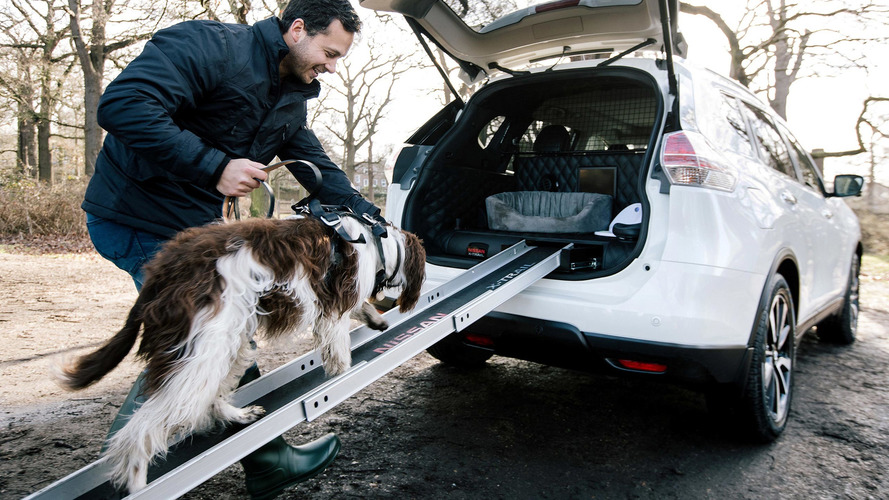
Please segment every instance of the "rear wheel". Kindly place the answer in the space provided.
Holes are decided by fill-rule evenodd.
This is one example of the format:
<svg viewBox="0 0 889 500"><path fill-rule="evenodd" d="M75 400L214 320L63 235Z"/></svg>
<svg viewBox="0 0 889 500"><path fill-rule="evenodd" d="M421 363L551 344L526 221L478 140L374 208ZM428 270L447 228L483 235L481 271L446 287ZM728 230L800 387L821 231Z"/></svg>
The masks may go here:
<svg viewBox="0 0 889 500"><path fill-rule="evenodd" d="M848 345L853 343L856 337L859 308L859 285L860 257L855 253L852 259L850 275L842 310L836 315L827 318L818 325L817 329L819 338L825 341L843 345Z"/></svg>
<svg viewBox="0 0 889 500"><path fill-rule="evenodd" d="M793 300L787 283L781 275L775 275L770 282L765 304L757 320L751 364L743 395L731 397L724 391L708 393L708 406L715 415L732 417L730 421L739 425L748 436L757 441L772 442L783 432L787 424L792 396L793 368L795 357L795 335L796 327Z"/></svg>

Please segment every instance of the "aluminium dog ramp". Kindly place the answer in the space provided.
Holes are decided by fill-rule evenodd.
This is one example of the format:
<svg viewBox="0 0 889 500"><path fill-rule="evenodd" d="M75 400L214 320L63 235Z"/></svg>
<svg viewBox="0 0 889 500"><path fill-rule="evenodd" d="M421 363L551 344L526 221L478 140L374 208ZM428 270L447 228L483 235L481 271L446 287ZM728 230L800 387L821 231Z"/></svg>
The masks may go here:
<svg viewBox="0 0 889 500"><path fill-rule="evenodd" d="M237 390L233 395L234 406L261 404L267 412L263 418L239 430L228 429L214 434L188 436L172 447L168 456L150 468L148 487L126 498L166 499L179 497L274 438L300 423L313 420L453 332L460 331L495 308L559 267L561 253L572 245L562 248L529 246L523 241L493 256L422 296L416 308L407 314L392 310L383 315L391 326L382 333L363 326L352 331L352 367L345 373L329 379L324 376L319 354L313 351L286 364ZM29 496L24 500L121 498L106 479L110 467L103 458Z"/></svg>

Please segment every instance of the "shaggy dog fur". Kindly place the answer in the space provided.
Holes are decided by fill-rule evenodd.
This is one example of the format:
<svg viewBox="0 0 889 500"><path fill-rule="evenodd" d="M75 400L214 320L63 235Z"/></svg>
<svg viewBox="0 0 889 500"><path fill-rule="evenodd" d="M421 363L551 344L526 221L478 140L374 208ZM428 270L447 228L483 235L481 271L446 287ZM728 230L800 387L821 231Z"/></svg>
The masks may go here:
<svg viewBox="0 0 889 500"><path fill-rule="evenodd" d="M306 329L312 323L314 343L327 375L340 374L350 366L350 315L378 329L386 329L386 322L366 300L374 293L379 269L384 269L387 288L402 288L398 303L401 312L414 308L424 279L425 253L418 237L388 225L388 236L375 240L368 226L349 216L343 218L343 227L353 239L364 233L365 243L347 243L316 218L277 220L257 219L185 230L165 245L145 269L146 281L122 329L100 349L60 368L57 378L66 389L77 390L93 384L118 365L132 348L143 328L138 356L147 361L145 401L125 426L110 439L106 454L113 465L113 483L134 493L145 486L149 462L156 456L163 456L174 436L207 430L217 422L250 423L265 411L257 405L238 409L229 403L229 396L254 358L250 342L259 328L269 340Z"/></svg>

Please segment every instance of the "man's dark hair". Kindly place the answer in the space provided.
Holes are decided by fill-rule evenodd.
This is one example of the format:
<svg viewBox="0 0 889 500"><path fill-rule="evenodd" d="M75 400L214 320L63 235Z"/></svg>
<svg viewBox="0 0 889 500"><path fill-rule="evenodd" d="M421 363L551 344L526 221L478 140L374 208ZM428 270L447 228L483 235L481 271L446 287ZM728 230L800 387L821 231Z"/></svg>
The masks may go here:
<svg viewBox="0 0 889 500"><path fill-rule="evenodd" d="M314 36L319 33L326 33L329 26L333 20L338 19L346 31L352 33L357 33L361 27L361 20L351 5L348 0L291 0L281 14L282 30L286 31L296 19L303 19L308 36Z"/></svg>

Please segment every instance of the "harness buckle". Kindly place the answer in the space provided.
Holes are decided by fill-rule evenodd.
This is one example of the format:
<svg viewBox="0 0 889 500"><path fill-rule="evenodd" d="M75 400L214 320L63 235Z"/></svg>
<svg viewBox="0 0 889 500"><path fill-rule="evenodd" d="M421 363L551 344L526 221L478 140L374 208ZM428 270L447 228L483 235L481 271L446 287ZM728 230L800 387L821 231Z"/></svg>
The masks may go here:
<svg viewBox="0 0 889 500"><path fill-rule="evenodd" d="M380 221L376 219L372 216L367 213L362 213L361 216L365 223L367 223L371 228L374 236L379 237L388 237L388 232L384 225Z"/></svg>
<svg viewBox="0 0 889 500"><path fill-rule="evenodd" d="M330 227L335 228L340 225L342 220L340 214L333 212L327 212L322 215L318 215L318 217L322 222Z"/></svg>

